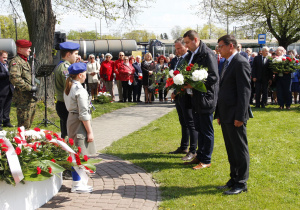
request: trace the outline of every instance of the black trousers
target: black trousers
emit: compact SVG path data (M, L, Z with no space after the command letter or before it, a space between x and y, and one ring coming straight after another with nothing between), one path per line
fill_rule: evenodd
M133 101L135 102L139 102L140 100L141 93L142 89L142 80L137 80L137 84L135 85L133 85Z
M132 100L132 93L133 87L132 83L130 86L128 83L128 81L122 81L122 85L123 97L123 101L126 102L128 98L128 102L131 102Z
M196 153L197 145L198 133L195 128L195 124L194 122L192 109L191 107L187 107L185 101L185 97L183 96L178 96L177 98L176 96L175 104L181 126L182 135L180 148L184 150L188 148L189 144L190 146L189 151L193 153Z
M247 138L246 125L244 124L240 127L235 127L233 123L221 123L221 126L227 152L229 164L230 164L230 179L227 184L230 186L236 185L234 186L242 187L247 185L247 181L249 177L249 164L250 160L249 155Z
M286 107L290 107L290 106L292 103L292 96L291 87L292 83L291 76L290 74L283 74L282 78L278 76L276 82L277 97L278 103L281 107L285 107L283 106L286 105Z
M57 101L56 106L56 110L58 115L60 119L61 138L66 138L64 137L68 136L67 129L67 121L69 112L68 111L66 108L65 103L60 101Z
M0 126L3 122L4 125L10 123L10 117L9 119L11 104L13 95L11 91L9 91L7 95L1 95L0 98Z
M198 142L197 159L202 163L206 164L210 164L211 162L211 158L213 150L214 144L214 138L213 117L213 113L202 114L193 112L193 117L195 124L196 131L198 132Z
M268 91L268 82L257 82L259 81L255 82L255 90L256 94L255 98L256 102L256 106L265 105L266 105L267 101ZM261 98L261 94L262 96L262 101Z

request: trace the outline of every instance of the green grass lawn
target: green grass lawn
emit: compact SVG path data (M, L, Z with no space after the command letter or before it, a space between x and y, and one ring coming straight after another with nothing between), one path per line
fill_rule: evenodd
M191 166L183 166L183 162L180 158L184 155L170 155L166 153L174 150L179 146L181 133L177 114L175 110L145 127L114 143L101 152L114 155L130 161L143 168L148 172L152 174L154 178L160 185L163 201L160 206L160 209L300 209L300 142L299 135L300 107L297 105L292 107L290 111L286 110L281 111L275 106L269 106L265 109L259 109L253 108L254 118L249 120L247 127L250 157L250 177L248 181L248 193L243 193L238 195L228 196L223 195L221 191L216 189L215 186L224 185L229 179L229 165L220 126L214 120L215 136L215 143L211 168L194 171Z
M96 109L96 110L92 112L92 117L95 118L100 116L106 113L109 113L115 110L127 107L129 106L136 105L136 103L104 103L106 104L93 103L93 104ZM45 114L45 107L43 102L38 102L37 104L36 113L34 119L33 126L32 124L31 129L36 128L39 123L43 121ZM59 127L60 127L60 121L55 109L55 107L51 107L50 109L48 106L47 113L47 119L54 123ZM10 116L11 122L13 125L17 126L17 124L16 107L12 104ZM42 125L38 128L50 130L56 132L60 132L60 129L54 126L49 124L47 128ZM12 131L16 130L16 128L3 128L8 131Z

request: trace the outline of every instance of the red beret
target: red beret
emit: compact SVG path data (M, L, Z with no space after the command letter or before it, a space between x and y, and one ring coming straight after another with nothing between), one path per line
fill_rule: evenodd
M32 46L32 42L31 42L27 40L23 40L25 39L21 40L17 40L16 43L17 47L25 48L30 47Z

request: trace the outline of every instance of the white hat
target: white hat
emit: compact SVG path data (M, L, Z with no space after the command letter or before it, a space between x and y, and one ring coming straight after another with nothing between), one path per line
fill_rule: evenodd
M109 53L107 53L106 52L105 57L110 56L112 60L113 56Z

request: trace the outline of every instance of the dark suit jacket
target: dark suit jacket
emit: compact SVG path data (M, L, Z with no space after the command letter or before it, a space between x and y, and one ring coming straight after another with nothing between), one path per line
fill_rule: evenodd
M170 70L176 70L174 69L176 64L178 60L178 57L177 56L173 58L170 63L171 63L170 68Z
M238 54L240 54L247 59L248 62L248 54L246 52L242 51Z
M205 114L209 113L213 113L215 110L217 100L219 83L218 65L217 60L213 51L209 48L200 40L200 44L198 52L195 54L191 63L195 64L196 62L199 66L208 67L208 78L204 83L206 87L207 91L206 93L200 92L194 89L193 90L192 102L193 110L198 113ZM190 51L185 57L185 61L188 63L191 57L192 53Z
M138 74L141 73L142 73L142 69L141 68L138 64L137 62L133 63L132 66L133 66L135 70L134 77L137 82L138 80Z
M250 78L251 68L249 62L241 55L237 53L233 58L229 64L220 82L220 86L218 98L217 106L215 114L215 118L219 118L222 123L234 123L234 120L245 122L249 119L249 114L250 106L249 102L251 93Z
M9 92L13 93L14 89L14 87L9 80L9 72L4 68L2 64L0 64L0 96L6 96L10 93Z
M252 68L252 78L256 78L258 82L266 83L270 80L272 79L273 74L270 68L270 62L272 62L268 59L264 65L263 62L263 56L261 55L254 57Z

